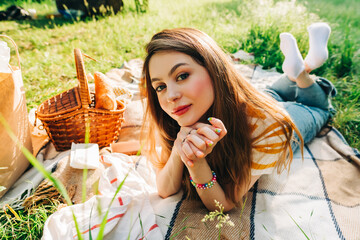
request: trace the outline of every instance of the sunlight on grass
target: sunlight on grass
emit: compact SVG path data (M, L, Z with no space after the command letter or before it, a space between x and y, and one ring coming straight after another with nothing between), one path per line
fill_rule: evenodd
M50 214L56 211L58 203L54 204L42 205L35 208L28 209L27 211L23 210L18 210L17 213L21 220L16 219L13 215L8 214L8 215L0 213L0 233L1 239L36 239L40 239L42 235L43 228L43 224Z

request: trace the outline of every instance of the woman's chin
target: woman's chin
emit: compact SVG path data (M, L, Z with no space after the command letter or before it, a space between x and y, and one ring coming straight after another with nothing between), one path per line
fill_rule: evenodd
M197 122L199 121L197 120L192 120L188 119L190 120L184 120L181 119L177 120L177 121L180 127L188 127L193 125Z

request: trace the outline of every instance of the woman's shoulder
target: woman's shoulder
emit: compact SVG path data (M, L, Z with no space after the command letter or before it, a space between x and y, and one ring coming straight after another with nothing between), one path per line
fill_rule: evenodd
M284 127L282 121L289 117L285 110L279 109L279 111L272 115L264 110L259 110L258 112L254 112L248 115L249 123L251 130L251 134L253 142L253 146L260 142L264 143L264 139L265 140L270 143L277 142L281 142L285 141L285 136Z
M251 174L254 175L270 174L276 167L277 163L281 157L286 147L286 142L287 142L283 124L282 124L281 120L286 118L286 115L279 114L275 117L264 111L260 114L253 116L249 116L249 122L251 127L252 149L252 157Z

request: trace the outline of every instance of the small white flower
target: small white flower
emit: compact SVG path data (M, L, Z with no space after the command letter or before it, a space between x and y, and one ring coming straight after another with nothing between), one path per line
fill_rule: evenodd
M205 222L204 223L209 220L212 221L216 218L218 222L216 225L216 228L220 230L225 225L223 224L233 227L234 225L234 224L230 219L230 217L227 213L226 216L223 212L224 208L222 204L220 204L216 199L215 201L215 205L221 210L219 211L217 210L210 212L206 215L204 217L201 221L201 222Z

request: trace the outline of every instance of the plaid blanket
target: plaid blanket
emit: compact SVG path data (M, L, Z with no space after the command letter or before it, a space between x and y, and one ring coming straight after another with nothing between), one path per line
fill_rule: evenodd
M289 172L285 171L281 174L263 175L244 198L244 207L233 209L228 213L235 226L224 226L221 230L221 239L360 239L360 155L358 151L350 147L339 132L335 128L327 127L310 143L304 147L304 158L302 162L300 151L296 152ZM158 224L163 230L166 239L217 239L219 232L216 227L217 221L202 223L202 219L208 212L201 202L184 200L180 193L170 198L164 200L155 211L158 215Z

